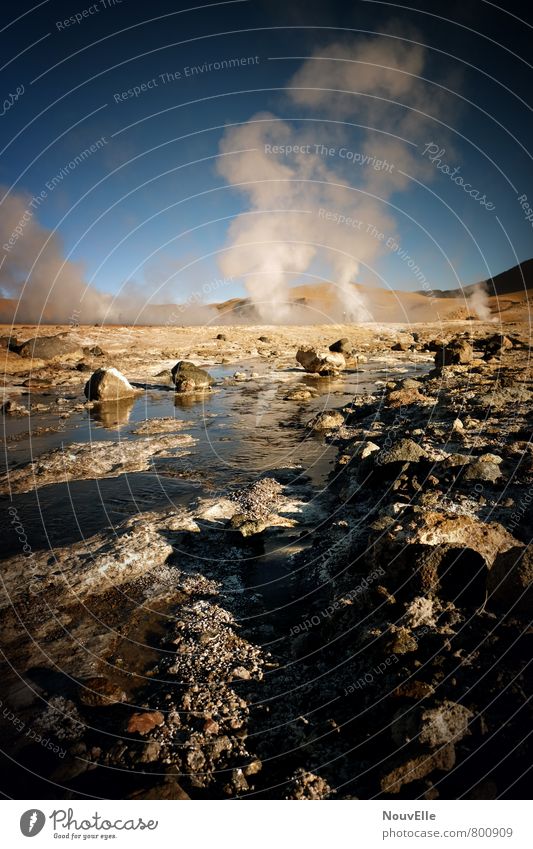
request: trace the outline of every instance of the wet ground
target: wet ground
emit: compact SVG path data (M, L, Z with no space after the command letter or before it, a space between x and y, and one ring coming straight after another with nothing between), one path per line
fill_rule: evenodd
M125 474L117 478L60 482L17 497L17 508L24 518L34 549L73 543L138 513L186 504L195 497L213 496L252 482L268 472L286 470L286 480L293 485L311 485L318 494L325 484L336 454L335 446L324 442L323 437L305 429L305 424L317 413L347 404L356 395L373 392L384 380L422 373L428 366L423 363L407 366L380 361L368 363L335 379L309 377L298 368L278 378L253 361L240 361L237 372L258 377L235 382L235 365L208 367L217 384L212 392L195 396L177 396L170 386L153 384L139 398L121 403L117 410L83 410L61 420L62 404L57 405L58 393L52 390L43 395L33 391L30 402L35 410L41 405L57 407L57 414L32 412L29 417L5 418L5 459L11 472L49 451L60 448L66 451L71 443L132 441L142 437L135 432L144 421L171 418L197 441L186 458L157 458L149 472ZM284 399L288 390L298 382L316 391L316 397L301 403ZM18 542L14 534L4 539L4 556L17 553Z
M211 392L177 396L164 373L178 357L162 349L144 364L142 351L121 349L89 365L115 364L140 391L136 399L114 409L84 406L78 359L37 369L38 382L29 390L25 373L12 379L8 392L31 411L5 414L6 457L13 484L12 498L5 487L1 506L8 515L2 571L4 668L0 726L0 746L7 753L14 797L149 798L219 798L369 798L381 795L405 798L456 798L462 794L505 792L520 764L511 761L495 771L494 782L481 781L500 751L498 733L512 752L525 726L512 718L522 710L523 620L488 600L490 569L509 549L522 559L529 536L525 515L515 519L531 484L528 438L531 384L525 370L530 350L524 333L501 357L486 354L491 329L476 328L476 349L469 363L434 373L430 330L415 344L405 335L374 339L338 378L314 378L295 365L295 330L279 332L260 355L253 348L259 331L240 330L214 356L215 339L178 352L207 368L216 381ZM308 423L324 410L343 411L331 432L315 432ZM433 588L423 583L433 567L451 573ZM463 576L470 570L477 574L471 595L464 594ZM324 348L332 333L305 329ZM515 604L516 586L510 586L502 604ZM23 559L23 539L27 539L32 555ZM43 740L61 748L51 753Z

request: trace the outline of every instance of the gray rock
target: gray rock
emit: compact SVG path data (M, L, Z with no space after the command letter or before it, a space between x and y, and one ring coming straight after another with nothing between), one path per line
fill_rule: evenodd
M422 387L419 381L413 378L404 378L397 383L397 388L402 389L412 389L421 390Z
M85 386L84 393L88 400L97 401L115 401L134 396L137 392L128 381L116 368L111 367L109 368L102 368L95 371Z
M474 356L472 347L469 343L462 339L457 339L438 349L435 355L435 364L436 368L441 368L445 366L469 364L473 361Z
M37 358L47 360L57 357L75 353L81 353L81 348L78 343L68 338L68 334L60 334L53 336L41 336L30 339L18 346L17 351L22 357L31 358Z
M17 415L28 416L30 412L28 408L23 405L18 404L14 399L8 399L2 406L2 413L10 415Z
M19 346L18 342L16 338L12 336L2 335L4 336L0 336L0 350L8 350L17 353Z
M182 392L204 390L208 389L214 382L214 380L207 371L198 367L191 362L187 361L179 361L172 369L171 374L177 391Z
M341 338L329 346L329 351L336 353L346 354L350 352L352 346L351 345L349 339L345 338Z
M417 462L428 458L427 452L411 439L403 438L394 443L392 446L384 448L376 455L376 464L379 465L402 462Z
M402 746L414 739L432 749L461 740L468 732L468 723L473 717L472 712L460 704L447 700L436 707L427 709L417 708L399 712L394 718L391 731L394 743L398 746Z
M339 429L344 423L344 417L339 411L325 411L315 416L308 424L309 428L316 432L324 432Z
M90 347L85 347L82 349L84 355L98 357L104 356L105 352L97 345Z
M493 462L477 460L468 465L465 470L463 476L463 481L483 481L493 483L497 481L502 477L502 473L498 464Z
M297 361L307 372L326 376L336 374L344 369L346 365L345 359L342 353L326 352L320 351L316 349L299 349L296 356Z

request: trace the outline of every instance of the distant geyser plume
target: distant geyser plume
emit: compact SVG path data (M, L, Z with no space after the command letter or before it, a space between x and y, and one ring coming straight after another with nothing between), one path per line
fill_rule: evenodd
M490 305L489 297L486 285L482 283L477 285L472 293L468 298L468 307L471 313L475 315L480 320L485 321L489 321L493 320Z
M283 119L266 112L254 114L246 124L228 129L221 142L221 153L244 152L220 157L218 172L249 200L249 209L234 220L229 231L229 243L219 262L223 274L243 281L262 320L284 323L291 315L291 284L320 280L329 280L335 294L334 307L328 306L328 318L364 321L372 318L372 302L353 285L362 266L371 267L385 247L377 232L395 238L396 227L392 207L386 203L394 194L409 188L409 179L404 173L426 181L432 178L431 170L416 148L432 130L430 116L438 116L443 108L444 95L421 80L426 54L422 47L384 36L326 45L305 62L289 83L287 93L291 112L301 110L303 120ZM353 128L355 123L371 129Z
M216 310L202 303L200 297L193 297L169 310L160 304L163 298L175 299L180 263L169 263L160 259L143 271L143 282L126 281L114 296L86 283L83 266L65 258L60 236L40 224L38 218L39 210L32 197L19 193L8 194L6 188L0 185L0 246L3 250L0 254L0 318L2 322L86 324L98 323L125 324L204 324L217 318ZM202 286L198 282L192 292L202 293ZM191 282L191 270L187 281Z
M0 244L3 248L0 269L0 278L3 297L15 300L17 307L16 321L25 322L41 322L49 314L56 322L68 322L74 310L79 309L81 300L85 299L87 313L92 321L98 321L106 314L106 304L113 299L86 287L81 266L65 259L59 237L41 225L38 220L38 209L33 198L20 194L5 194L5 187L0 186L0 192L4 199L0 206ZM3 305L1 319L11 321L14 307L9 302Z

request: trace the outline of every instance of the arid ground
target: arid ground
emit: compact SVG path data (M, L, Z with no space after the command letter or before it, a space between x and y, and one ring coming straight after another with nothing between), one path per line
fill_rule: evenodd
M530 510L532 498L530 327L522 305L486 324L477 320L393 325L142 327L19 326L2 328L4 470L0 481L5 545L1 574L3 681L0 734L14 798L490 798L523 796L528 752L524 741L531 723L525 680L532 575ZM92 373L113 366L132 384L136 394L115 404L87 402L83 387ZM323 352L340 339L345 364L326 377L305 371L295 357L300 348ZM178 361L190 361L208 371L214 382L209 390L176 391L171 370ZM49 348L29 350L23 342L41 336L56 337Z

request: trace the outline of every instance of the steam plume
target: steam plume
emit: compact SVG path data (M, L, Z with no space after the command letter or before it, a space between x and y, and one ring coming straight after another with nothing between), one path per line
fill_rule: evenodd
M481 283L474 290L468 299L468 306L471 312L475 314L481 321L489 321L493 320L490 304L488 292L485 284Z
M370 266L385 247L375 233L395 237L395 223L387 203L392 194L408 187L406 173L429 180L432 175L427 162L416 150L416 144L423 140L430 117L440 112L444 101L420 79L426 57L422 47L383 37L327 45L303 64L287 87L291 104L320 114L324 121L290 123L270 113L257 113L245 125L227 129L221 143L221 153L242 152L219 159L218 170L225 180L248 198L249 210L238 216L229 230L229 245L219 264L224 274L243 279L262 319L285 322L290 310L290 284L316 264L324 264L337 294L337 315L356 322L371 319L371 307L352 285L362 266ZM355 149L353 123L377 128L361 130ZM390 103L397 98L403 106Z
M0 318L2 322L91 324L96 323L131 324L202 324L216 319L216 311L202 303L202 290L201 285L195 295L171 311L151 301L152 296L166 294L171 297L170 289L175 288L176 263L171 267L162 261L152 267L142 285L129 281L121 289L117 296L102 292L85 282L83 266L65 259L61 241L58 235L40 224L38 218L38 206L34 199L21 194L7 194L0 207L0 288L3 300L0 301Z

